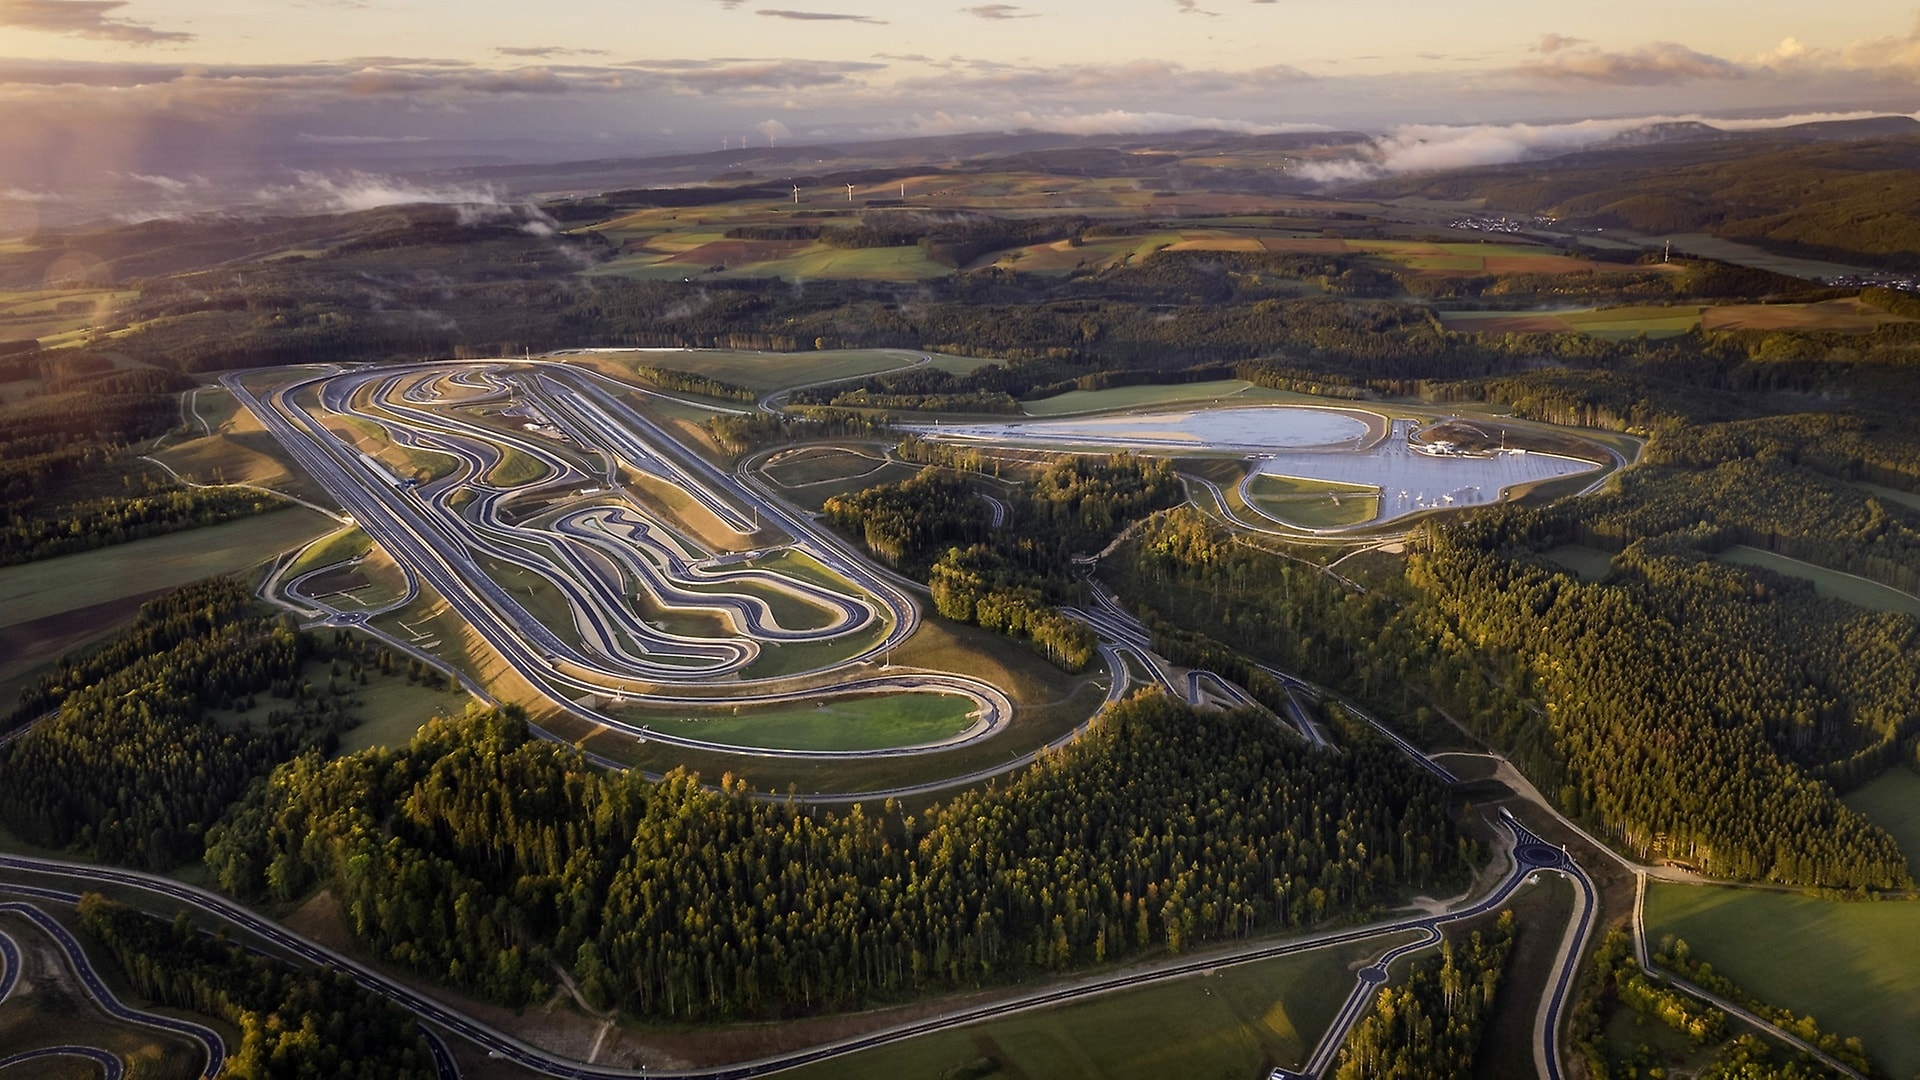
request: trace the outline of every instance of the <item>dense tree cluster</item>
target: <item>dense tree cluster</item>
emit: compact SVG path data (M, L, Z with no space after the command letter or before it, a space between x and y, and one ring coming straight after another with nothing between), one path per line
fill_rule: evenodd
M1713 875L1839 888L1888 888L1906 885L1908 870L1890 836L1841 804L1828 782L1860 782L1894 759L1920 713L1920 681L1908 658L1917 628L1909 618L1861 612L1789 586L1756 594L1756 576L1689 551L1631 547L1616 563L1619 580L1584 583L1531 554L1566 536L1556 516L1506 510L1428 530L1403 579L1358 595L1316 570L1232 541L1188 510L1153 519L1115 580L1163 618L1189 628L1207 627L1229 644L1404 716L1433 701L1500 746L1565 809L1641 858L1675 858Z
M1485 1025L1491 1014L1515 936L1513 914L1504 910L1492 928L1475 932L1457 946L1451 940L1443 942L1441 955L1414 964L1405 984L1381 989L1373 1011L1353 1029L1343 1046L1334 1077L1338 1080L1462 1080L1475 1076L1474 1067Z
M1084 670L1095 660L1099 637L1090 626L1059 611L1050 604L1034 575L1016 566L991 546L977 543L965 548L950 548L929 568L928 581L935 610L943 617L1024 639L1062 669L1074 674Z
M231 1047L221 1076L233 1080L428 1080L437 1075L412 1015L358 987L348 975L325 968L295 969L276 959L195 930L183 916L171 925L93 894L83 895L77 909L83 930L105 950L140 995L160 1005L218 1017L240 1032L239 1045Z
M665 389L725 400L752 402L758 397L751 389L713 377L676 369L648 366L640 366L633 369L635 375Z
M908 480L829 499L824 508L829 524L860 537L878 557L928 579L936 611L945 617L1006 633L1029 643L1066 671L1079 672L1093 662L1098 638L1090 628L1056 610L1055 603L1080 596L1083 588L1069 575L1073 555L1099 549L1130 521L1178 501L1184 495L1168 462L1121 453L1107 458L1064 457L1039 472L1029 483L1004 494L1008 518L998 530L989 528L988 508L961 473L930 467ZM943 456L915 444L918 456Z
M342 637L324 645L284 622L246 610L244 586L228 582L203 586L144 614L140 623L96 658L67 666L58 681L40 691L38 701L58 700L57 711L0 753L0 821L29 842L51 847L73 847L91 856L160 871L201 854L203 833L251 783L303 749L333 750L339 734L353 725L353 691L384 656ZM270 708L264 722L223 720L214 710L247 709L261 693L286 704ZM316 690L302 675L309 656L338 657L327 686Z
M979 986L1019 976L1302 925L1382 903L1396 891L1458 878L1474 853L1444 815L1444 792L1392 752L1363 746L1336 756L1309 751L1260 714L1201 714L1163 697L1142 695L1105 713L1084 738L1001 786L972 791L916 816L813 810L752 799L741 784L710 791L679 772L658 783L597 771L573 748L534 740L517 714L479 713L427 726L405 751L374 750L325 763L309 754L282 767L211 834L207 858L218 885L241 896L292 899L321 884L340 900L353 931L383 956L469 991L517 1004L545 992L554 962L564 965L591 999L650 1016L690 1018L792 1014L913 992Z
M194 488L166 487L136 496L96 498L67 504L59 509L57 518L16 516L0 526L0 566L21 563L217 523L285 507L288 503L261 491L233 488Z
M955 545L971 545L987 539L990 511L964 475L932 467L902 482L867 489L826 500L823 510L827 523L860 539L871 553L893 566L924 575L935 554Z

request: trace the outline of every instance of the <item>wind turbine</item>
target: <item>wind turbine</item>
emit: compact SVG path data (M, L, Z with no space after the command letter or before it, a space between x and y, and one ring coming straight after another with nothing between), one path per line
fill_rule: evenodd
M846 185L848 194L848 200L850 204L854 201L854 184L850 183Z
M793 204L798 205L799 203L799 193L800 189L796 183L792 190Z

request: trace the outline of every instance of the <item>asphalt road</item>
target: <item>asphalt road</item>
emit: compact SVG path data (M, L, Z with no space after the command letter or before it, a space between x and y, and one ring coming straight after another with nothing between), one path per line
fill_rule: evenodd
M1484 897L1459 909L1172 960L1130 971L1076 980L996 1002L973 1006L812 1048L740 1064L693 1070L614 1069L570 1061L526 1044L217 895L171 879L127 870L0 854L0 870L56 875L135 889L186 904L227 921L308 962L340 970L365 989L394 1001L423 1021L462 1037L491 1054L544 1075L576 1080L616 1080L644 1076L698 1080L746 1080L947 1029L1232 966L1416 930L1430 944L1439 926L1496 910L1530 873L1540 870L1564 871L1570 864L1560 849L1547 844L1508 816L1503 822L1515 840L1511 871ZM1336 1047L1367 1004L1364 1000L1321 1040ZM1370 992L1371 986L1363 975L1361 986Z
M1012 704L996 686L963 675L898 669L875 674L865 664L898 645L918 627L919 608L907 594L838 541L741 478L714 468L586 376L549 364L537 375L542 414L552 421L565 411L572 430L635 468L646 469L736 523L783 528L806 554L860 588L859 620L805 632L714 641L671 635L638 619L605 569L607 535L592 538L521 529L498 515L506 492L482 481L507 445L543 463L552 484L564 487L590 479L531 436L520 438L433 413L409 402L403 380L477 372L504 384L503 366L447 363L349 371L330 370L275 390L262 401L234 374L222 381L378 543L435 590L518 671L566 711L645 739L694 748L797 758L879 757L935 752L989 737L1011 720ZM578 694L665 708L709 708L723 695L728 706L809 703L842 692L922 692L956 694L974 702L977 721L959 737L924 746L868 751L747 750L649 729L579 702ZM464 514L445 505L451 482L408 490L321 424L299 401L310 391L332 410L382 424L402 440L459 457L476 499ZM869 624L876 616L887 619L887 633L854 655L807 674L846 676L837 684L793 689L795 676L714 683L712 677L740 670L767 642L824 640ZM591 651L560 638L484 569L483 554L537 572L565 596ZM699 594L700 576L665 544L653 547L655 581L672 580L672 590ZM848 612L847 599L799 578L781 587ZM637 505L621 507L627 527L646 524L650 534L672 532ZM742 594L734 598L737 611L752 612L758 599ZM365 622L364 614L339 615L339 625ZM661 692L661 686L686 686L682 692ZM710 591L699 602L712 607Z
M15 901L0 903L0 911L20 915L30 920L59 946L88 994L104 1012L115 1019L184 1036L199 1044L206 1053L207 1063L202 1075L210 1079L218 1075L225 1063L226 1047L220 1036L211 1029L196 1023L134 1009L123 1004L101 978L77 939L63 925L33 904ZM91 1056L99 1051L91 1051L82 1056Z

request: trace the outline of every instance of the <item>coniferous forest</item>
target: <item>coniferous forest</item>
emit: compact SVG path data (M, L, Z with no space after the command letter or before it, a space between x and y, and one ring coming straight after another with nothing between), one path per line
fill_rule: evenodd
M1477 853L1445 815L1443 790L1391 748L1361 746L1341 755L1317 754L1261 713L1206 714L1149 693L1106 712L1087 736L1008 781L914 813L903 807L823 811L754 799L736 782L711 791L682 773L653 784L634 774L603 774L570 748L536 740L513 712L480 712L427 726L404 751L374 750L330 761L306 754L279 768L208 834L207 861L218 887L243 897L288 900L323 885L340 901L353 932L382 956L460 989L514 1005L545 997L560 962L592 1001L659 1018L702 1019L792 1015L937 990L962 989L1160 950L1174 952L1373 909L1406 888L1433 889L1462 882Z

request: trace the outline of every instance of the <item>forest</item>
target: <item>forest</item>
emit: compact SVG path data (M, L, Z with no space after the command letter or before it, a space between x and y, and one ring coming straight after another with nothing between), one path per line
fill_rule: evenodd
M1503 911L1489 930L1474 932L1461 942L1443 941L1440 955L1415 961L1403 985L1382 988L1372 1011L1350 1032L1332 1076L1337 1080L1467 1080L1474 1076L1485 1027L1493 1009L1516 934L1511 911Z
M358 722L355 689L394 667L392 655L341 635L320 639L254 607L248 586L231 579L215 579L148 603L134 627L90 656L70 662L31 691L14 717L17 723L38 713L21 714L42 704L56 709L0 753L0 823L30 842L156 872L200 857L205 832L247 788L282 762L303 751L332 752L340 734ZM307 678L308 661L331 662L331 674L319 689ZM265 716L233 715L254 710L264 696Z
M1423 529L1405 569L1358 594L1311 567L1238 543L1189 509L1154 517L1103 571L1150 619L1206 630L1243 652L1334 687L1420 730L1435 707L1508 753L1562 809L1638 858L1667 858L1715 876L1844 889L1908 887L1909 869L1890 836L1838 802L1835 783L1850 787L1883 770L1911 735L1920 681L1906 657L1916 626L1905 617L1866 613L1788 586L1756 595L1753 575L1683 550L1662 553L1645 542L1622 553L1619 581L1586 583L1537 556L1556 542L1552 512L1502 510Z
M823 510L827 523L861 540L874 556L928 581L936 611L945 618L1009 634L1026 642L1069 673L1083 671L1096 657L1097 637L1089 626L1058 611L1058 604L1081 600L1084 587L1072 576L1073 555L1096 552L1131 521L1185 498L1169 462L1122 453L1105 458L1068 455L1039 470L1032 480L1002 493L1008 516L999 529L990 528L989 508L963 473L931 466L907 480L828 499ZM938 456L957 463L961 457L930 454L918 443L918 456Z
M430 1080L437 1075L412 1015L358 987L347 974L321 969L296 969L278 960L193 928L184 915L171 924L90 893L78 902L78 915L83 932L102 948L141 996L163 1006L220 1018L240 1033L239 1043L230 1047L221 1077L236 1080Z
M1003 783L974 789L918 812L896 805L835 811L757 800L729 777L715 791L678 772L659 782L596 770L572 747L535 740L515 711L482 712L427 725L405 750L372 750L329 761L309 752L280 767L208 834L207 863L218 887L243 898L291 900L324 886L340 901L354 933L381 956L461 990L514 1005L545 997L556 961L566 967L589 1000L645 1016L688 1020L792 1015L999 983L1018 977L1317 924L1332 917L1376 910L1404 891L1460 884L1479 853L1445 815L1445 791L1392 750L1362 746L1338 755L1316 753L1259 713L1201 713L1157 694L1141 694L1101 715L1086 736Z

